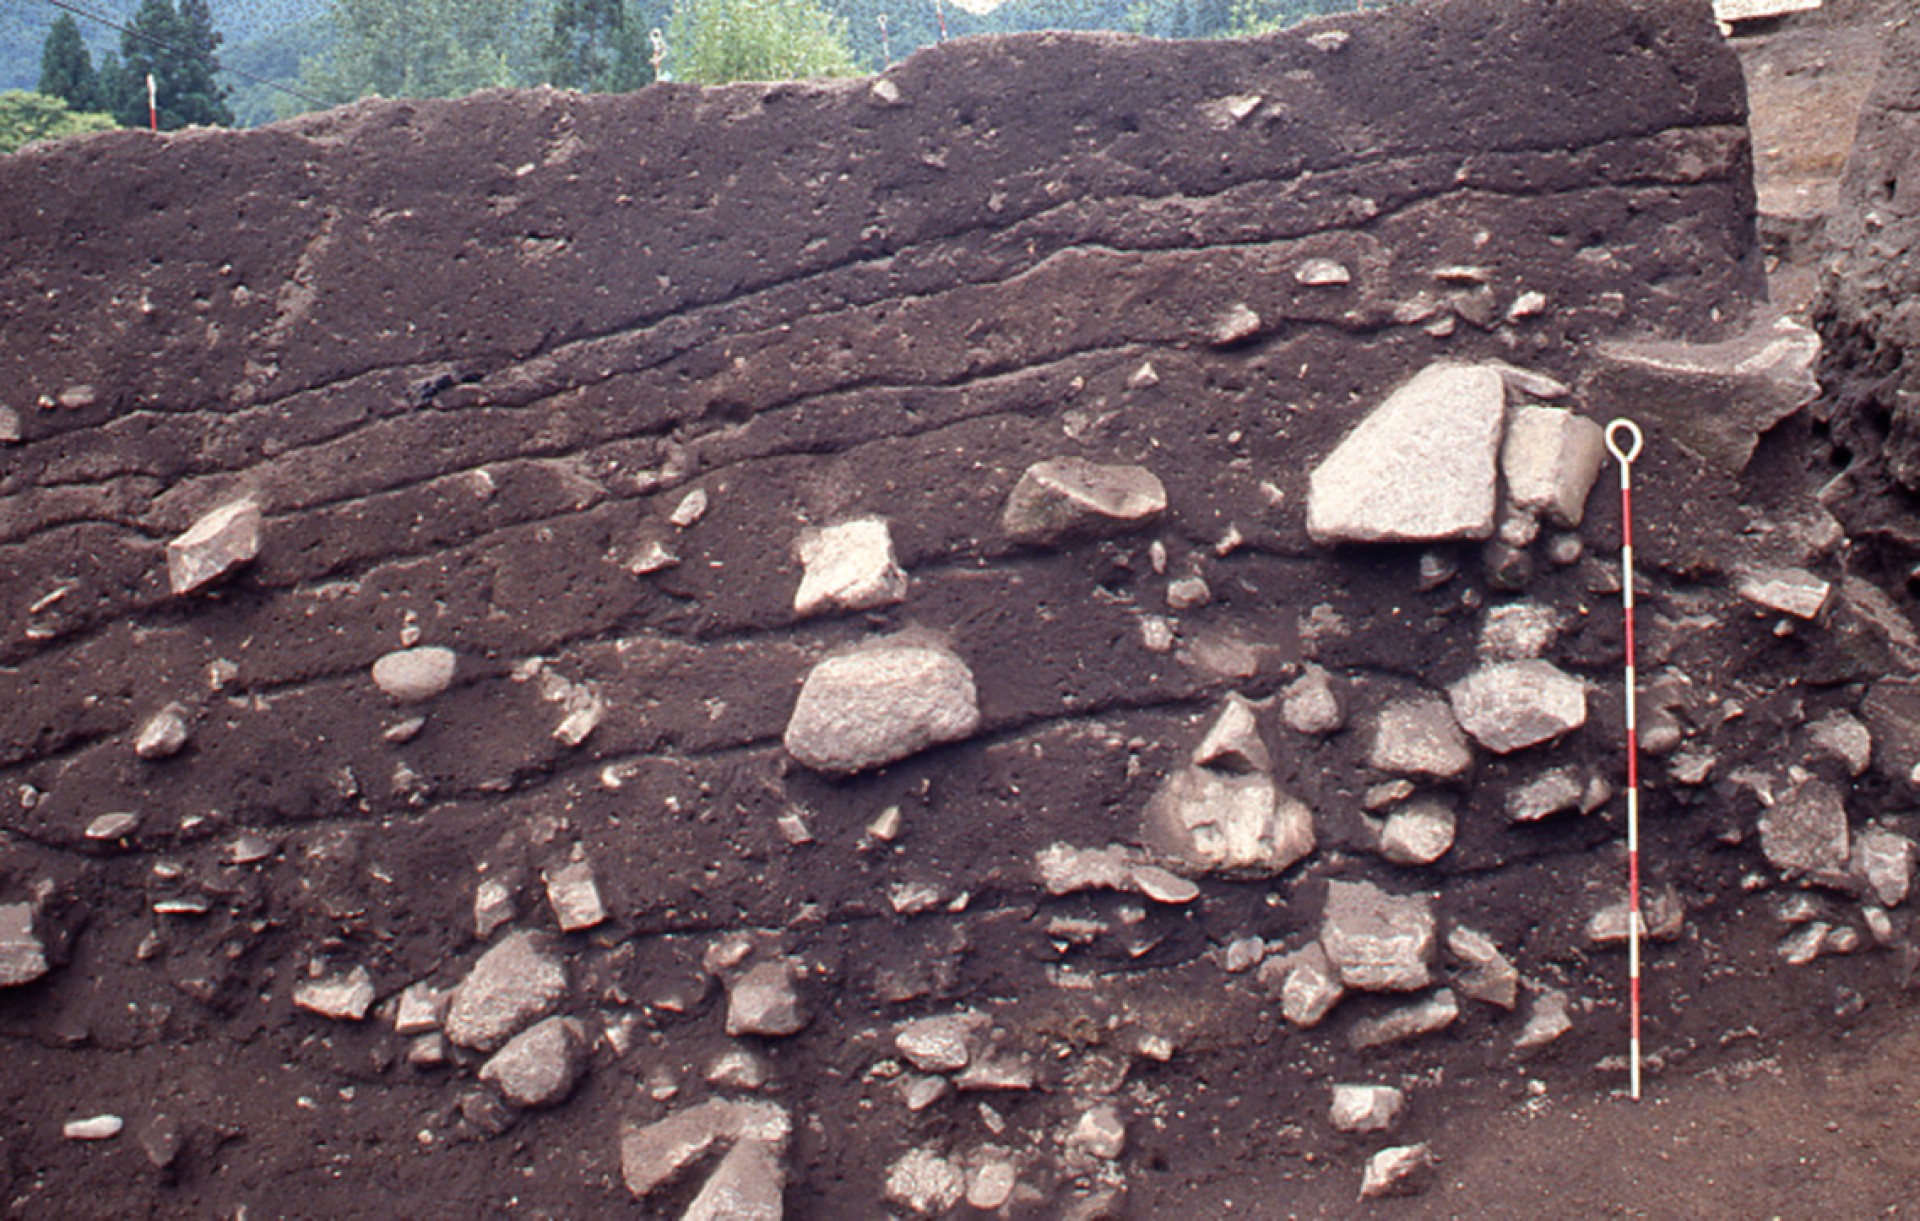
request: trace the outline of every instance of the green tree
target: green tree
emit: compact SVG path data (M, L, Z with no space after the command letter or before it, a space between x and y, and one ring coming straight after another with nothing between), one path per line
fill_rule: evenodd
M586 91L621 92L641 87L653 79L648 29L664 24L664 14L655 7L630 0L555 0L550 30L542 49L542 75L547 82L560 87Z
M0 154L10 153L30 142L114 129L117 125L112 116L106 114L74 112L63 99L32 92L10 90L0 93Z
M675 78L709 85L742 80L769 81L816 77L856 75L859 70L849 47L846 23L811 0L677 0L672 21L672 55L668 65Z
M219 65L216 51L223 37L215 30L206 0L182 0L177 10L169 0L144 0L122 40L119 62L104 61L100 73L102 99L125 126L146 126L149 118L146 82L149 73L155 79L159 124L166 131L192 125L231 125L235 118L226 103L227 90L216 82Z
M374 95L386 97L456 97L484 88L534 83L540 76L540 48L550 24L544 0L333 0L329 18L337 39L327 54L302 61L302 89L334 104Z
M38 91L41 95L62 99L75 111L85 112L98 109L100 103L98 79L90 54L82 39L78 25L71 15L63 12L55 18L43 48Z

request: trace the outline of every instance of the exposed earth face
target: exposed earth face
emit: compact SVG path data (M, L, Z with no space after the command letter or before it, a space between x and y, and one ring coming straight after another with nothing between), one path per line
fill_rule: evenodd
M1907 1206L1919 1126L1905 1025L1919 645L1884 543L1816 496L1835 472L1807 330L1766 303L1805 290L1818 233L1756 222L1751 92L1761 201L1838 168L1846 104L1806 85L1821 39L1860 49L1891 29L1885 12L1844 10L1723 44L1702 5L1600 1L1547 7L1440 4L1330 20L1254 44L1050 37L946 45L861 82L368 104L251 133L115 134L0 159L4 399L0 455L0 1198L13 1216L1341 1216L1372 1181L1380 1212L1438 1216L1863 1214ZM1625 414L1648 434L1635 474L1645 807L1648 1098L1627 1101L1620 506L1598 427ZM1853 98L1873 64L1850 53L1820 62Z

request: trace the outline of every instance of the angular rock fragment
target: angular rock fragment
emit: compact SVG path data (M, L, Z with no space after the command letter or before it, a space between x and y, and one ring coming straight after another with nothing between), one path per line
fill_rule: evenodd
M1505 389L1500 372L1487 367L1443 363L1430 366L1391 394L1311 473L1307 528L1315 542L1404 542L1489 537L1493 532L1497 485L1496 462L1505 414Z
M420 981L410 985L399 994L394 1014L394 1032L405 1037L439 1030L443 1024L452 995L425 981Z
M1390 703L1378 715L1368 759L1369 765L1381 771L1438 778L1452 778L1466 771L1472 761L1471 750L1450 708L1440 700L1423 697Z
M391 699L400 703L411 703L429 700L445 691L451 684L457 668L457 659L452 650L437 645L391 651L378 659L372 669L372 678L378 688Z
M512 920L517 911L513 887L498 879L488 878L481 880L476 889L473 908L475 934L482 941L489 939L497 929Z
M1729 340L1704 344L1669 341L1605 341L1592 350L1593 369L1584 382L1589 401L1633 403L1642 414L1641 425L1670 438L1693 455L1735 475L1746 468L1760 437L1819 395L1814 369L1821 341L1808 327L1790 318L1758 316L1745 332Z
M1361 1199L1415 1195L1426 1189L1433 1176L1435 1163L1429 1146L1423 1142L1415 1145L1392 1147L1381 1150L1369 1159L1364 1170L1360 1194Z
M166 549L170 589L175 596L184 595L205 587L222 576L256 558L261 546L261 513L258 503L251 499L243 499L223 506L200 517L189 530L169 542Z
M1052 895L1059 896L1094 889L1134 891L1160 903L1179 904L1189 903L1199 895L1198 887L1188 880L1147 862L1140 851L1124 845L1112 845L1099 849L1080 849L1064 844L1053 844L1037 853L1036 865L1043 887Z
M1377 845L1381 855L1395 864L1424 867L1436 861L1452 848L1456 832L1456 816L1452 806L1440 798L1424 798L1406 804L1390 813L1380 833Z
M1588 788L1576 768L1569 766L1550 769L1509 792L1506 797L1505 806L1508 818L1515 823L1535 822L1562 811L1581 809Z
M785 1110L773 1103L710 1100L649 1125L624 1124L621 1133L621 1160L624 1183L636 1198L644 1199L677 1179L718 1144L758 1142L777 1150L783 1148L791 1132L791 1122Z
M907 578L896 562L888 522L877 518L866 518L803 532L796 547L804 572L794 600L795 613L804 616L831 610L860 610L902 602L907 592Z
M1431 981L1429 963L1435 939L1435 923L1430 900L1422 896L1395 896L1368 882L1330 881L1318 941L1346 987L1365 991L1412 991L1426 986Z
M1315 1027L1344 996L1346 990L1324 949L1316 942L1285 956L1268 958L1261 966L1258 978L1268 989L1279 993L1283 1017L1292 1024L1301 1028Z
M1862 832L1853 842L1849 872L1867 887L1879 904L1885 907L1898 907L1909 894L1913 877L1915 849L1912 841L1891 831L1873 827Z
M1270 772L1272 768L1271 756L1260 734L1258 720L1252 705L1243 697L1234 692L1226 698L1216 719L1192 754L1192 762L1198 766L1208 766L1231 772Z
M1336 286L1350 283L1352 279L1349 269L1339 262L1326 258L1311 258L1304 261L1295 268L1294 277L1297 282L1305 286L1314 287Z
M116 811L103 814L90 821L84 832L84 839L95 842L108 843L122 840L131 835L140 827L141 819L137 813L126 811Z
M50 968L46 945L35 929L35 914L32 905L26 903L0 904L0 987L15 986L31 982L47 974Z
M292 1003L297 1007L334 1020L362 1021L376 998L376 990L372 976L364 966L357 966L343 975L305 981L293 988Z
M1236 303L1214 320L1208 334L1208 340L1214 347L1229 347L1243 342L1256 336L1261 330L1263 323L1259 314L1245 303Z
M922 1147L908 1151L889 1168L885 1186L886 1198L920 1215L943 1215L959 1204L965 1189L965 1174L961 1167L931 1149Z
M581 858L547 871L545 881L548 898L559 928L565 932L579 931L595 927L606 920L607 915L591 863Z
M1337 1084L1332 1087L1329 1121L1336 1131L1347 1133L1376 1133L1390 1131L1404 1110L1405 1098L1403 1091L1392 1086Z
M1159 479L1141 466L1096 464L1078 457L1043 461L1028 468L1008 498L1001 517L1002 528L1013 540L1032 545L1048 545L1081 538L1104 537L1141 528L1159 518L1168 505L1165 490Z
M1282 693L1282 720L1296 732L1309 735L1332 734L1345 726L1344 708L1326 670L1315 663L1307 663L1299 676Z
M778 1037L790 1035L805 1027L807 1020L796 986L792 964L783 959L759 963L730 983L725 1031L731 1036L757 1035Z
M1809 730L1811 743L1816 750L1843 763L1849 775L1856 778L1864 774L1872 760L1872 736L1867 726L1858 719L1844 713L1833 713L1814 723Z
M1069 1152L1078 1151L1100 1160L1111 1161L1118 1158L1124 1150L1127 1132L1125 1122L1117 1107L1110 1103L1100 1103L1083 1112L1068 1131L1064 1142Z
M520 1108L542 1108L557 1105L572 1093L584 1070L585 1030L577 1020L565 1017L548 1017L514 1036L480 1068L479 1079L497 1087L509 1102Z
M1817 619L1829 602L1832 589L1831 583L1803 569L1787 567L1748 567L1739 572L1736 579L1736 591L1746 600L1765 609L1807 620Z
M136 756L144 760L155 761L171 757L185 748L189 739L189 732L186 720L186 709L178 703L169 703L145 722L137 735L134 748Z
M785 1163L778 1147L763 1140L741 1140L729 1149L682 1216L682 1221L782 1221L784 1214Z
M970 1012L930 1017L907 1022L897 1029L894 1039L895 1048L916 1068L925 1073L950 1073L965 1069L983 1043L992 1023L984 1014Z
M1571 1031L1570 1000L1565 993L1556 989L1545 989L1534 996L1525 1025L1514 1042L1517 1050L1528 1051L1550 1044Z
M1652 939L1665 941L1677 938L1684 931L1686 910L1679 893L1670 885L1643 894L1641 916L1643 934ZM1587 938L1596 945L1619 943L1629 940L1629 902L1624 899L1601 908L1589 918L1586 928Z
M1224 775L1209 768L1187 767L1173 773L1150 800L1144 814L1143 841L1175 867L1196 872L1255 877L1274 877L1311 853L1315 844L1312 812L1262 774Z
M783 738L790 755L813 770L833 773L852 773L883 766L935 745L969 738L981 724L973 675L962 660L944 647L894 640L831 657L817 664L806 678Z
M565 995L568 986L565 966L538 934L523 930L507 937L483 954L454 992L446 1019L445 1034L456 1045L487 1052L495 1051L522 1028L549 1013Z
M1432 995L1418 1002L1392 1011L1382 1016L1356 1022L1351 1030L1350 1041L1355 1050L1366 1050L1407 1041L1440 1031L1452 1025L1459 1018L1459 1003L1452 990L1442 987Z
M1452 710L1460 726L1482 746L1502 755L1553 740L1583 725L1586 717L1585 685L1548 662L1536 659L1485 665L1448 689Z
M1565 615L1555 607L1535 601L1508 602L1489 608L1486 613L1477 647L1478 656L1485 661L1516 661L1541 657L1552 647L1565 626Z
M13 408L0 406L0 444L16 444L23 438L20 416Z
M1511 502L1518 508L1535 512L1564 527L1576 527L1582 522L1587 501L1606 456L1603 431L1599 424L1561 408L1522 406L1512 413L1501 454L1501 466Z
M1457 927L1450 931L1447 940L1448 951L1466 968L1455 981L1456 988L1468 998L1511 1010L1517 1002L1520 979L1519 972L1488 936L1470 928Z
M1817 779L1808 779L1788 792L1760 817L1759 826L1762 853L1773 867L1788 875L1798 875L1845 871L1849 858L1849 833L1843 793L1835 786Z

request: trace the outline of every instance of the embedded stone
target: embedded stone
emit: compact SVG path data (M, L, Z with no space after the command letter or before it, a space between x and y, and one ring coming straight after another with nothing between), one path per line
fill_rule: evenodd
M1534 996L1526 1023L1515 1040L1516 1050L1528 1051L1550 1044L1571 1031L1570 1001L1565 993L1556 989L1545 989Z
M1356 1022L1351 1030L1350 1041L1355 1050L1366 1050L1407 1041L1440 1031L1452 1025L1459 1018L1459 1003L1452 989L1442 988L1428 998L1392 1011L1382 1016Z
M1348 268L1335 260L1324 258L1309 258L1296 267L1294 274L1296 281L1304 286L1317 287L1345 285L1351 282L1352 277Z
M1261 966L1258 977L1264 986L1279 992L1283 1017L1292 1024L1303 1029L1317 1026L1345 995L1346 990L1324 949L1316 942L1292 953L1276 958L1270 957Z
M1853 842L1849 872L1869 889L1879 904L1885 907L1899 906L1909 894L1914 868L1914 844L1905 837L1878 827L1872 827L1862 832Z
M1429 963L1436 935L1431 899L1421 896L1395 896L1368 882L1330 881L1318 941L1346 987L1370 991L1412 991L1426 986L1430 981Z
M1505 413L1505 387L1499 371L1487 367L1440 363L1428 367L1394 392L1324 459L1310 476L1307 528L1315 542L1406 542L1489 537L1493 532L1497 494L1497 459Z
M257 557L261 543L261 513L258 503L251 499L243 499L223 506L200 517L189 530L169 542L166 549L170 589L175 596L188 594L204 587Z
M933 645L892 642L865 647L820 661L806 677L783 738L787 750L795 759L814 770L831 773L852 773L883 766L938 744L966 739L979 729L980 719L973 676L964 662L948 650Z
M762 1140L741 1140L728 1150L682 1216L682 1221L783 1221L786 1174L784 1160L777 1146Z
M1501 465L1510 500L1516 507L1538 513L1561 526L1577 527L1584 517L1585 505L1607 455L1602 426L1561 407L1521 406L1512 413L1501 454Z
M1552 647L1565 626L1565 615L1554 606L1532 601L1507 602L1490 608L1486 612L1477 646L1478 656L1485 661L1516 661L1541 657Z
M1302 667L1302 673L1283 691L1281 714L1286 724L1296 732L1315 736L1333 733L1345 726L1344 708L1327 671L1319 665L1310 662Z
M1760 817L1759 826L1762 853L1770 864L1787 875L1845 871L1849 860L1849 833L1843 793L1837 787L1819 779L1809 779L1788 792Z
M1452 710L1460 726L1482 746L1502 755L1553 740L1583 725L1586 717L1586 685L1546 661L1534 659L1486 665L1448 689Z
M1469 998L1510 1010L1517 1004L1520 979L1517 969L1488 936L1470 928L1456 926L1447 937L1447 949L1467 969L1454 981L1460 992Z
M894 1040L895 1048L920 1071L930 1073L950 1073L965 1069L985 1039L991 1024L984 1014L970 1012L937 1016L909 1021L897 1029Z
M454 992L445 1023L445 1035L457 1045L485 1052L496 1051L521 1029L551 1012L567 992L567 978L564 964L550 952L546 939L526 930L511 934L481 956Z
M1027 468L1005 504L1001 520L1002 528L1013 540L1034 545L1047 545L1078 538L1102 537L1138 529L1158 519L1167 507L1166 491L1160 480L1142 466L1102 465L1078 458L1061 458L1041 462Z
M1381 1085L1336 1084L1332 1088L1332 1098L1329 1113L1330 1124L1336 1131L1358 1134L1387 1132L1396 1124L1405 1107L1405 1093L1398 1088Z
M1208 338L1210 343L1217 347L1228 347L1250 339L1259 333L1263 324L1260 315L1245 303L1236 303L1216 318L1209 331Z
M1381 1150L1370 1157L1364 1170L1360 1194L1363 1199L1415 1195L1424 1190L1433 1177L1435 1164L1430 1148L1426 1143L1393 1147Z
M729 990L726 1032L730 1035L788 1036L803 1028L807 1021L796 987L792 965L784 960L773 960L757 964L732 982Z
M1734 586L1742 598L1764 609L1790 615L1805 620L1817 619L1828 603L1832 590L1831 583L1803 569L1787 567L1750 567L1738 572Z
M1069 1150L1079 1150L1097 1159L1111 1161L1118 1158L1123 1151L1127 1133L1125 1123L1117 1107L1110 1103L1100 1103L1081 1114L1067 1134L1065 1142Z
M1192 754L1193 764L1235 772L1271 772L1271 757L1259 731L1258 721L1252 705L1236 692L1227 696L1216 719Z
M136 738L134 749L136 756L143 760L156 761L176 755L186 746L189 739L189 731L186 721L186 709L178 703L170 703L145 721Z
M1809 729L1811 743L1818 752L1842 762L1849 775L1856 778L1864 774L1871 762L1873 741L1870 729L1858 719L1845 713L1833 713L1815 722Z
M1393 863L1408 866L1423 866L1431 864L1450 850L1456 836L1456 815L1452 806L1440 798L1424 798L1406 804L1390 813L1380 832L1378 846L1381 855Z
M349 1021L362 1021L376 998L376 990L372 976L364 966L357 966L344 975L305 981L294 988L291 1001L297 1007L334 1020Z
M510 1103L521 1108L542 1108L556 1105L572 1093L584 1070L585 1031L577 1020L565 1017L548 1017L514 1036L480 1068L479 1079L497 1087Z
M1187 767L1173 773L1149 801L1144 814L1143 841L1175 867L1197 872L1253 877L1274 877L1311 853L1315 844L1312 811L1279 788L1271 778L1263 774L1226 775L1209 768Z
M965 1189L965 1175L961 1167L930 1149L925 1147L912 1149L889 1167L884 1193L888 1199L922 1215L943 1215L959 1204Z
M447 647L425 646L389 652L377 660L372 669L373 681L381 691L396 702L405 703L421 702L439 695L450 686L457 668L456 655Z
M585 930L603 923L607 916L591 863L581 858L545 872L545 883L549 902L559 928L566 932Z
M36 931L33 907L28 903L0 904L0 987L15 986L31 982L47 974L50 968L46 945Z
M1581 809L1588 789L1575 767L1567 766L1552 769L1537 776L1507 794L1504 804L1508 818L1515 823L1536 822L1560 811Z
M888 523L874 517L803 532L796 547L804 572L794 600L795 613L804 616L830 610L859 610L894 604L906 598L908 580L896 561Z
M649 1125L625 1124L621 1133L621 1159L623 1179L631 1194L642 1200L675 1181L718 1144L760 1142L776 1150L783 1147L791 1132L791 1122L786 1110L768 1102L737 1102L714 1098Z
M1439 778L1453 778L1466 771L1472 761L1471 750L1449 705L1433 698L1423 697L1389 703L1378 715L1368 761L1370 766L1381 771Z

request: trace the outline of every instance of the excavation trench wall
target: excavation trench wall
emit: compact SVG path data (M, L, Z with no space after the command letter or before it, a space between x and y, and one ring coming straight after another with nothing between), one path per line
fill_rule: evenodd
M1337 548L1308 538L1309 473L1395 388L1432 363L1508 361L1562 383L1557 403L1598 422L1641 405L1597 353L1624 339L1704 344L1744 332L1760 302L1742 80L1703 3L1583 0L1549 5L1416 4L1238 44L1048 35L941 45L876 78L586 97L549 91L358 105L249 132L113 133L0 158L0 398L19 437L0 447L0 901L27 904L53 969L0 995L9 1118L8 1155L49 1194L103 1192L132 1206L340 1206L375 1179L434 1189L369 1145L331 1179L299 1170L303 1124L445 1151L437 1189L481 1201L524 1159L520 1196L572 1215L618 1202L616 1132L705 1092L702 1058L726 1044L711 939L736 931L795 968L811 1024L761 1047L799 1127L788 1162L788 1208L822 1218L866 1209L910 1140L962 1157L979 1121L959 1103L871 1126L889 1023L941 1008L1004 1006L1002 1036L1047 1068L1000 1104L1039 1207L1119 1181L1142 1200L1183 1171L1162 1156L1203 1125L1251 1123L1181 1103L1198 1080L1259 1070L1264 1114L1318 1111L1324 1066L1354 1064L1346 1026L1390 1006L1361 996L1312 1033L1282 1023L1264 986L1214 964L1229 942L1312 943L1333 881L1369 880L1488 934L1530 974L1604 1013L1619 999L1584 924L1619 888L1612 807L1515 829L1507 796L1554 767L1617 784L1621 656L1611 503L1494 553L1479 538ZM1760 519L1798 522L1799 562L1836 565L1791 463L1756 441L1771 417L1732 447L1648 445L1639 543L1671 599L1649 614L1643 665L1685 667L1688 732L1711 736L1722 780L1886 664L1885 629L1787 632L1734 604L1732 562ZM514 926L558 932L542 876L586 860L609 916L555 943L572 976L562 1007L597 1031L579 1092L495 1143L470 1059L412 1068L389 1020L331 1021L293 1003L308 974L367 969L383 1006L413 981L457 984L478 955L477 884L502 882ZM1142 851L1148 799L1186 760L1226 694L1276 696L1314 662L1331 674L1346 729L1303 735L1257 704L1272 779L1313 811L1315 851L1275 878L1200 877L1198 900L1048 894L1036 861L1050 844ZM1393 701L1440 694L1483 660L1484 609L1523 597L1557 609L1552 662L1589 685L1586 727L1431 786L1459 810L1455 846L1428 867L1385 862L1366 803L1374 721ZM804 677L836 650L901 636L947 649L971 670L980 720L963 738L845 778L805 767L781 743ZM1144 468L1165 487L1166 511L1137 529L1040 544L1008 535L1001 512L1024 470L1060 457ZM114 1181L40 1124L28 1079L184 1123L182 1161ZM888 522L905 596L857 611L796 613L802 531L871 516ZM328 1096L273 1140L221 1136L222 1077L169 1086L166 1047L248 1064L290 1063ZM1749 789L1707 802L1706 780L1671 787L1664 838L1719 847L1661 875L1708 905L1756 863ZM1087 1171L1049 1135L1090 1098L1113 1095L1142 1031L1182 1049L1149 1098L1129 1094L1140 1160ZM259 556L203 590L171 592L165 546L208 512L247 497L262 511ZM1407 1073L1445 1058L1470 1080L1509 1073L1517 1015L1475 1007L1447 1051L1367 1053ZM406 644L452 650L453 685L420 705L395 705L369 670ZM178 752L135 752L136 736L169 704L188 733ZM1583 1025L1567 1071L1585 1073L1609 1045ZM1711 975L1699 948L1675 952L1677 988ZM1812 697L1777 695L1780 673L1815 673ZM101 837L97 817L135 812L135 830Z

